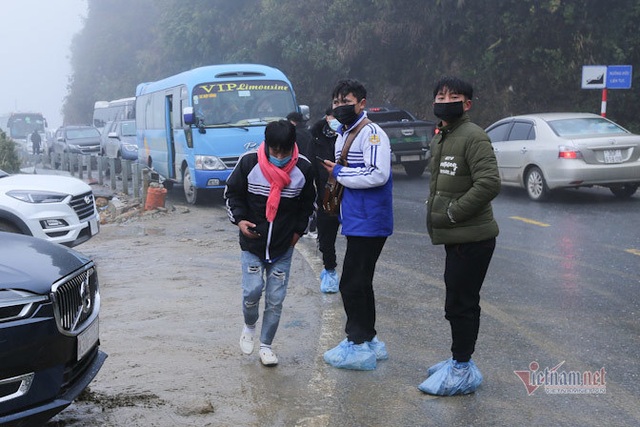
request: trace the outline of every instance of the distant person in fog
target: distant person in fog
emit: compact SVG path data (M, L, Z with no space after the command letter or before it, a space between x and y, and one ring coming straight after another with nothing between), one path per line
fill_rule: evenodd
M30 139L32 143L33 154L38 154L40 153L41 145L41 137L39 133L38 133L36 129L34 129L30 137Z

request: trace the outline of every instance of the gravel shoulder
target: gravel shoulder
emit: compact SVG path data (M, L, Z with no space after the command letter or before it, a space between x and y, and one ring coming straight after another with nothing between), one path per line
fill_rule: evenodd
M281 423L270 407L279 402L301 399L299 390L309 385L313 364L317 363L322 297L318 290L319 261L308 262L303 252L312 253L315 242L306 238L294 255L289 290L274 348L281 362L276 368L261 367L257 352L249 356L241 355L238 343L242 322L240 303L240 251L237 239L237 228L229 222L221 199L202 206L187 206L168 199L166 211L157 211L130 213L102 226L99 234L76 249L97 261L101 290L101 348L109 355L105 365L80 399L49 422L46 426L176 426L277 425ZM281 395L273 396L271 389L287 384ZM342 304L337 297L330 304Z

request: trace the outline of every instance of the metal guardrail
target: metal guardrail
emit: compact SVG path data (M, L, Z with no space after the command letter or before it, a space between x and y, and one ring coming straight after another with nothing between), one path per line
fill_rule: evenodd
M150 180L150 169L135 161L118 159L101 156L73 153L42 153L36 154L21 152L19 156L22 163L22 169L29 168L40 169L64 172L83 180L93 181L101 185L107 185L113 191L119 191L128 196L132 196L144 203Z

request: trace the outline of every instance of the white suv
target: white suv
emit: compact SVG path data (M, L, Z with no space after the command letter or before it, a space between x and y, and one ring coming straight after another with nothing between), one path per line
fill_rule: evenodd
M54 175L16 174L10 175L0 169L0 231L5 231L30 235L72 247L88 240L99 232L99 216L91 187L81 180L73 177Z

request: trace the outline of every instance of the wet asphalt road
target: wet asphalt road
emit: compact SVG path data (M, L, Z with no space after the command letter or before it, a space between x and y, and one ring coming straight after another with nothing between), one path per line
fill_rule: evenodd
M442 398L425 395L417 389L429 366L450 356L450 331L443 312L444 296L444 247L431 245L425 226L425 200L428 193L428 175L410 181L402 172L394 173L394 235L388 240L378 263L375 279L378 335L388 346L391 359L379 363L375 371L361 372L332 369L322 363L322 353L343 339L344 318L340 296L316 294L319 311L312 311L302 323L309 324L309 341L301 342L294 358L296 366L281 366L275 371L258 370L252 373L256 410L262 425L329 426L627 426L640 425L640 372L637 355L640 349L639 303L640 271L640 193L627 200L617 200L606 188L559 191L549 203L530 202L523 190L504 188L492 206L502 232L481 294L482 317L479 340L473 357L485 377L479 391L468 396ZM317 288L316 277L322 267L313 239L302 239L298 249L310 265L308 285ZM344 237L338 236L339 262L344 254ZM592 381L580 387L574 387L577 376ZM543 375L556 367L556 374ZM551 378L546 386L540 378Z
M354 414L354 425L423 425L443 426L530 425L630 426L640 424L640 372L637 355L640 348L639 303L640 271L640 193L629 200L617 200L606 188L560 191L549 204L529 201L523 190L504 188L494 203L494 213L501 229L495 253L481 295L482 314L480 335L474 357L485 377L483 385L473 396L440 398L423 395L414 388L425 378L425 368L449 356L449 327L443 316L444 285L442 279L444 263L444 247L431 245L425 227L425 200L428 193L428 177L410 181L401 173L396 173L394 183L395 232L385 247L378 266L375 282L378 311L378 334L387 344L392 355L388 362L381 362L375 374L345 375L336 387L344 402L345 412ZM531 377L531 368L541 373L563 362L553 380L558 387L545 387L541 380ZM568 387L576 383L564 379L586 374L594 387ZM347 384L357 383L356 393Z

